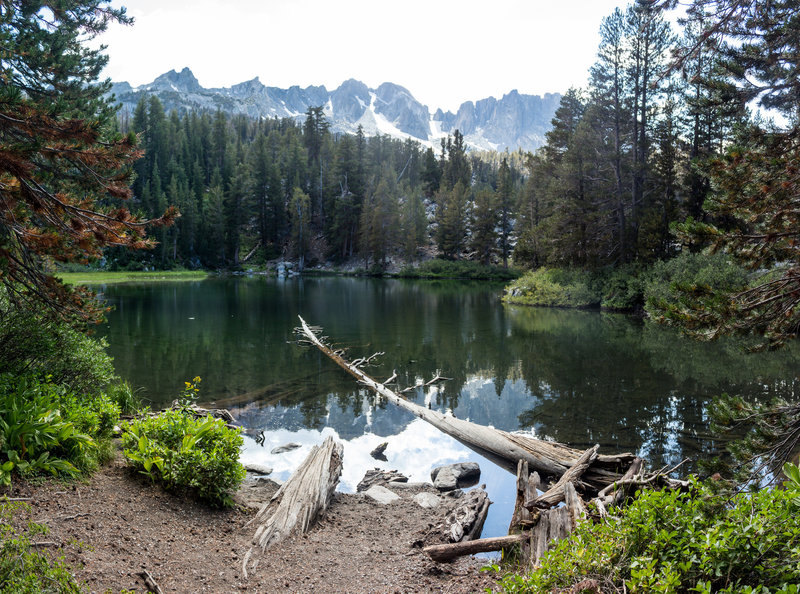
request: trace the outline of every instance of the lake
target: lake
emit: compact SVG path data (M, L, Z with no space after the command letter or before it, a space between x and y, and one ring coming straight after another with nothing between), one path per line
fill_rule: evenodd
M414 480L428 480L432 467L459 461L478 461L492 502L483 536L505 535L514 503L514 477L409 413L379 400L317 350L298 345L293 331L301 314L309 324L322 326L326 335L353 358L385 352L367 372L381 382L397 371L397 389L424 383L439 373L450 380L408 393L416 402L480 423L506 430L520 430L582 449L599 442L602 452L632 451L646 458L651 468L714 455L724 445L709 435L706 408L712 396L726 392L754 398L794 397L798 388L796 348L776 353L745 355L735 342L699 344L635 317L613 313L506 306L500 301L501 285L447 281L413 281L330 277L289 279L235 277L190 281L96 286L113 309L104 330L118 374L143 390L139 394L157 408L179 396L185 381L200 375L201 401L227 407L245 428L243 460L273 466L276 478L285 479L314 446L331 434L344 443L344 468L339 490L353 491L367 468L397 469ZM369 451L387 441L387 463L371 459ZM290 441L303 445L297 450L273 456L269 451ZM264 431L263 446L254 440Z

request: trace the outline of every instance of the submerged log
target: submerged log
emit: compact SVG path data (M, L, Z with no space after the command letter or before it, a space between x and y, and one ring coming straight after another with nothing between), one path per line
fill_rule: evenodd
M530 469L550 477L559 477L570 468L576 465L583 452L562 444L545 441L484 426L450 416L409 401L365 373L359 366L366 360L362 359L350 363L343 358L342 354L324 343L300 316L301 327L299 331L307 340L360 382L391 402L428 422L476 452L512 473L516 473L519 459L526 461ZM599 455L583 476L582 481L598 491L621 477L635 457L631 453L613 455Z
M295 530L306 533L318 516L326 510L340 477L342 470L343 446L331 437L327 437L321 446L315 446L306 458L292 475L260 510L251 522L256 522L258 526L253 538L253 544L259 546L263 551L285 538ZM253 551L252 547L246 554L243 563L243 576L247 578L247 565Z

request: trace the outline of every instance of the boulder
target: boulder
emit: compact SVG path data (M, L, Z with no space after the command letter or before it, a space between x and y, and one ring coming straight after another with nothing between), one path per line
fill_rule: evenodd
M422 492L415 495L413 499L415 503L426 509L433 509L439 506L441 502L440 498L432 493L426 492Z
M271 454L278 454L287 452L301 447L301 445L296 443L289 443L284 445L277 447L271 450Z
M253 463L247 463L243 465L246 471L254 474L263 475L268 475L272 473L273 469L264 465Z
M431 471L431 478L435 487L441 491L449 491L459 488L471 486L477 484L480 478L480 469L478 464L474 462L466 462L437 467Z
M388 446L388 442L384 442L379 445L372 451L370 452L370 456L375 459L383 461L388 461L385 455L385 451Z
M398 495L386 488L379 485L374 485L364 492L365 495L382 504L389 504L400 499Z

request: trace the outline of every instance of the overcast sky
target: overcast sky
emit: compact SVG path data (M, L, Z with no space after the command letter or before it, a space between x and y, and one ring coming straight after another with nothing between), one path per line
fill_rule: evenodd
M340 0L114 0L114 5L125 5L136 23L130 27L112 25L100 40L108 46L109 63L104 74L114 80L140 85L169 70L189 66L203 87L229 86L258 76L263 84L276 87L324 85L331 90L353 77L373 88L387 81L402 85L431 109L456 110L462 102L493 96L498 98L514 89L529 94L566 91L570 86L583 86L597 49L601 19L627 3L616 0L415 0L392 1Z

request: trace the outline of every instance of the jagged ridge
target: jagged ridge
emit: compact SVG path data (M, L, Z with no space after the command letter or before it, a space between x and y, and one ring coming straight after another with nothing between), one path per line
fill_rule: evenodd
M561 97L558 93L549 93L542 96L520 94L515 89L498 100L493 97L463 103L455 114L438 109L433 114L404 87L388 82L373 90L355 79L347 80L330 93L324 86L279 88L266 86L257 78L225 88L203 88L188 67L178 72L172 70L159 76L151 83L134 88L126 82L114 83L111 91L122 106L132 112L141 97L150 93L158 96L167 111L217 110L254 117L286 117L303 120L308 107L322 106L334 132L354 133L361 124L366 135L385 134L401 138L411 138L435 147L440 138L457 129L463 134L468 145L474 148L498 150L533 150L542 145Z

